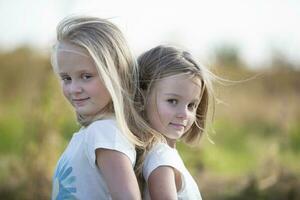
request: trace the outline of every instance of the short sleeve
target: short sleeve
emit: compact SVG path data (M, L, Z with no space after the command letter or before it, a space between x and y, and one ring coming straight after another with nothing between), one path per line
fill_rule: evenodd
M116 124L116 121L112 119L106 119L104 120L95 121L86 128L85 133L84 140L85 152L91 165L95 166L96 157L95 153L96 149L102 148L105 149L114 150L122 153L126 155L130 160L134 167L136 157L136 153L134 145L122 134Z
M181 166L180 168L181 161L178 156L177 152L166 144L162 143L158 143L160 144L155 145L146 156L145 159L143 167L143 174L144 178L148 183L148 179L151 173L157 168L161 166L169 166L181 171Z

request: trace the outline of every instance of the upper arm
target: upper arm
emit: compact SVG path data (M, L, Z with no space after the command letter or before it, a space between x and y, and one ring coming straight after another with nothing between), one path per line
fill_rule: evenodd
M138 185L137 181L130 159L124 154L120 152L114 150L104 149L96 149L96 159L97 165L101 171L113 199L141 199Z
M161 166L157 168L150 174L150 175L148 179L148 186L149 192L151 199L160 200L158 199L171 200L175 199L177 200L177 192L175 178L175 172L173 168L168 166Z

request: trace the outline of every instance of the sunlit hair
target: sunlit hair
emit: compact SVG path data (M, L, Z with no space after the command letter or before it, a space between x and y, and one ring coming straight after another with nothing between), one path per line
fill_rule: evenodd
M77 118L79 123L84 126L88 126L92 122L96 120L106 118L113 114L115 115L118 124L122 132L136 145L142 145L140 139L135 135L130 127L134 121L135 117L135 112L133 104L132 97L138 85L136 80L138 75L136 62L122 33L116 26L107 20L94 17L85 17L77 16L66 18L61 21L57 27L57 42L56 47L61 43L71 43L87 50L94 62L100 77L103 81L112 98L112 102L107 105L97 116L88 117L77 114ZM54 48L51 61L55 72L57 68L57 63L56 58L57 48Z

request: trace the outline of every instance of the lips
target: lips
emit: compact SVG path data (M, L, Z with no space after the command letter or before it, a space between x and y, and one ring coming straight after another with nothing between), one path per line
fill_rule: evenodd
M86 101L91 98L88 97L86 98L80 98L72 99L73 104L79 106L83 105L85 101Z
M178 123L170 123L170 125L171 125L177 129L180 129L185 128L185 125Z

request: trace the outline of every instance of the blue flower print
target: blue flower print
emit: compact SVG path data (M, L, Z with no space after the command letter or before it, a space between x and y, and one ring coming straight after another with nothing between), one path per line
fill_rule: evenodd
M56 172L54 176L53 185L53 187L52 200L76 200L76 198L73 193L76 193L76 188L74 187L74 183L76 179L76 177L72 175L73 168L67 164L69 163L64 159L62 159L59 163Z

